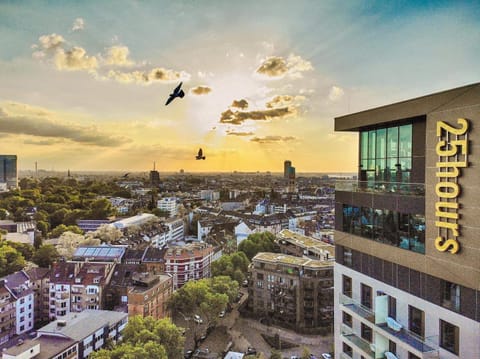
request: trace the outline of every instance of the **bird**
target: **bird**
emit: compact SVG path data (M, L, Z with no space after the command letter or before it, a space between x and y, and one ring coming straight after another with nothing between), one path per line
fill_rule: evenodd
M173 91L169 96L168 100L166 101L165 106L166 106L170 103L177 97L183 98L185 94L183 90L181 88L183 82L180 82L180 83Z
M202 148L200 148L196 157L196 160L205 160L206 158L207 157L203 156L203 153Z
M130 173L127 173L122 176L123 178L127 178Z

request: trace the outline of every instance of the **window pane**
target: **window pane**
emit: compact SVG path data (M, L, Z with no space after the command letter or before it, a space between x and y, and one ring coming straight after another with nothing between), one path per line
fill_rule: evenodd
M386 156L386 129L378 129L376 133L376 158L385 158Z
M405 125L400 127L399 130L399 156L402 157L411 157L412 141L412 126L410 123L409 125Z
M459 328L456 326L447 322L440 320L440 346L445 349L453 353L458 355L459 351Z
M361 133L361 154L360 158L363 159L369 158L368 157L368 132L366 131Z
M398 155L398 127L387 128L387 157L397 157Z
M374 159L375 158L376 148L376 131L372 130L374 131L369 131L369 141L368 156L370 159Z
M409 306L409 330L423 338L424 335L424 312L419 309L412 306Z

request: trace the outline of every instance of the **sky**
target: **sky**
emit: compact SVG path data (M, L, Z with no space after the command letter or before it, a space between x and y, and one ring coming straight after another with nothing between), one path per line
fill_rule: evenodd
M36 162L41 169L64 171L88 170L149 171L155 163L159 172L258 171L282 172L284 160L290 160L298 172L354 172L357 168L358 134L333 131L335 117L480 81L480 1L404 1L214 0L144 1L123 0L97 1L0 1L0 154L17 154L19 170L33 170ZM165 106L168 96L181 81L186 95ZM199 148L203 149L206 160L194 160Z

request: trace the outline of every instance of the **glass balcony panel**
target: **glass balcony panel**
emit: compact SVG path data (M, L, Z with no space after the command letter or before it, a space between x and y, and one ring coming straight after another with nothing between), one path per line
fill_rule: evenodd
M349 342L348 344L353 346L359 349L369 358L374 359L375 357L375 353L372 349L372 344L362 338L358 335L356 335L352 329L347 326L342 324L341 329L341 333L344 338Z
M345 307L354 313L355 313L361 317L373 323L375 322L375 315L373 311L369 308L354 300L346 295L340 294L340 303Z

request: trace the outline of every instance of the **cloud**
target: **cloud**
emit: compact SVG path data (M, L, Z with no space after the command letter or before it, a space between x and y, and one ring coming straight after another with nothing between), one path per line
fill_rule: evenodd
M331 88L328 96L329 100L334 101L336 101L340 99L344 94L344 90L341 88L337 86L332 86L332 88Z
M36 140L27 139L23 141L24 144L31 145L48 146L64 142L61 140L54 139Z
M72 31L79 31L84 29L85 22L84 21L82 18L76 18L72 26Z
M66 51L63 49L58 49L55 55L55 64L58 70L67 70L71 71L82 70L95 70L98 66L98 62L95 56L87 56L86 52L83 48L79 47L74 47L70 50Z
M186 81L190 79L190 75L186 72L182 71L176 71L168 69L160 68L155 68L149 71L142 71L122 72L113 70L109 70L108 77L120 82L125 83L150 84L157 81L162 82Z
M237 108L244 109L248 108L248 102L244 99L240 99L242 100L234 100L231 106L232 107Z
M287 137L279 136L267 136L263 137L255 137L251 139L250 140L250 141L255 142L262 144L273 143L283 142L287 142L297 140L297 138L293 136L285 136Z
M302 101L306 98L303 96L280 95L279 95L273 98L273 99L266 103L266 107L269 108L275 108L289 106L294 105L294 104Z
M267 58L262 61L261 65L257 68L256 73L269 77L274 78L282 78L287 75L292 78L302 78L302 72L312 70L313 68L312 64L309 61L305 60L299 56L292 54L286 59L282 57L272 56Z
M134 62L128 58L130 52L127 46L113 46L109 48L108 47L105 60L106 64L110 65L119 66L130 66L134 64Z
M192 94L199 95L205 95L211 92L213 90L209 87L205 86L198 86L196 87L191 89L190 91Z
M53 33L49 35L43 35L39 37L39 43L41 48L45 50L50 50L55 49L61 46L65 43L65 39L60 35L58 35L54 33Z
M226 134L229 136L238 136L242 137L251 136L255 134L252 132L237 132L228 130Z
M239 125L246 121L246 120L263 121L282 118L295 115L297 112L295 107L286 107L282 108L279 108L263 110L243 112L239 111L233 111L229 109L223 112L221 115L220 123L223 123L235 125Z
M126 138L99 133L98 129L94 126L81 126L69 123L62 123L54 118L54 115L46 111L33 108L27 105L19 106L15 104L9 107L17 111L18 113L11 113L6 109L0 107L0 133L19 134L50 138L54 138L58 140L65 139L80 143L83 143L105 147L114 147L130 141Z

